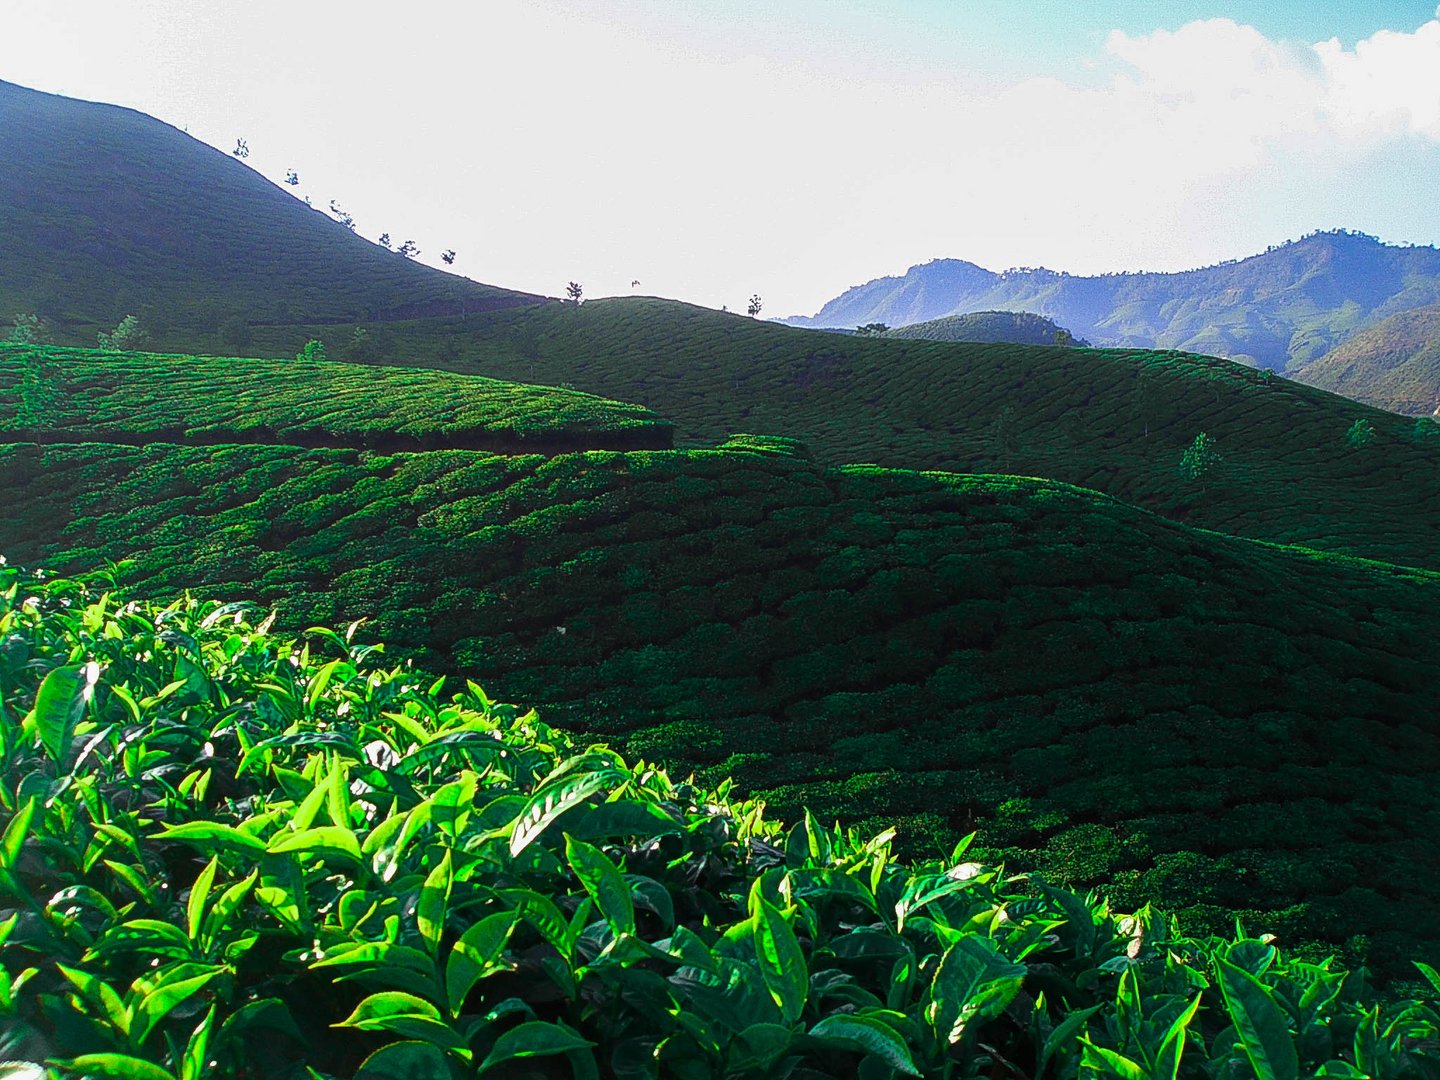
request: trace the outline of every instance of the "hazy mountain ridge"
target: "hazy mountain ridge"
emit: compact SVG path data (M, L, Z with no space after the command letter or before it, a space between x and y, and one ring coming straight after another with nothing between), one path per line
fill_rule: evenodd
M1426 415L1440 410L1440 307L1427 307L1396 313L1361 331L1298 373L1300 381L1402 414Z
M883 322L893 327L982 310L1029 311L1049 318L1096 345L1178 349L1219 355L1293 373L1320 357L1367 324L1406 309L1440 303L1440 249L1386 245L1374 237L1342 230L1315 234L1238 261L1177 273L1124 273L1085 277L1041 268L1020 268L997 273L959 260L940 260L912 267L904 276L882 278L848 290L825 305L815 316L784 319L788 325L824 328Z

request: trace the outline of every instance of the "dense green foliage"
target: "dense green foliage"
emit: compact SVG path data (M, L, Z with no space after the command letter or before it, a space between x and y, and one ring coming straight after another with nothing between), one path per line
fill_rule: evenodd
M200 442L273 441L361 447L419 447L521 448L538 444L569 448L665 448L671 444L670 424L645 409L570 390L524 385L438 371L358 366L321 360L268 360L135 354L0 344L0 434L44 432L47 439L131 442L163 438ZM22 410L25 373L43 369L55 393L40 425L31 410Z
M815 317L786 320L796 326L847 328L875 320L897 327L960 313L987 310L1029 311L1044 315L1089 341L1106 346L1176 349L1230 357L1274 369L1295 369L1315 360L1366 325L1400 311L1440 302L1440 251L1432 247L1386 246L1373 237L1342 231L1315 234L1239 261L1178 273L1119 273L1088 277L1041 269L1013 269L998 274L960 260L939 260L911 268L904 276L881 278L853 288L825 305Z
M150 117L130 110L44 94L0 81L0 266L0 311L7 320L17 311L46 315L63 343L94 343L96 332L113 330L125 315L136 314L160 348L202 347L196 336L213 334L231 318L246 324L284 324L324 316L334 320L367 320L535 303L541 298L480 284L432 269L373 245L228 156ZM282 351L292 354L304 340Z
M245 605L175 601L162 608L123 602L65 578L42 583L0 567L0 896L10 912L0 919L0 1057L47 1063L64 1076L140 1080L220 1078L415 1080L487 1076L661 1077L1206 1077L1439 1077L1440 976L1423 966L1425 1000L1376 1000L1361 976L1284 956L1265 938L1187 938L1150 909L1121 918L1093 899L963 860L963 841L947 861L906 867L891 860L889 838L824 829L809 815L786 832L751 804L625 760L601 744L581 749L528 713L492 701L473 683L455 696L404 667L381 667L379 647L327 629L311 629L304 644L251 621Z
M650 407L674 422L679 445L715 445L736 430L799 438L826 462L1046 477L1097 489L1192 524L1258 539L1302 544L1410 565L1440 567L1440 444L1415 440L1412 422L1230 362L1187 354L904 341L803 332L666 300L594 300L579 308L541 308L389 326L382 356L399 363L435 363L505 379L566 385ZM1175 463L1202 429L1221 445L1227 461L1200 492L1179 477ZM1344 435L1358 417L1370 418L1378 438L1363 454L1348 453ZM257 339L263 347L283 350L287 332ZM334 338L342 328L313 328L305 332Z
M1084 345L1088 343L1074 339L1070 332L1044 316L1014 311L983 311L951 316L891 329L883 334L889 338L984 343L1007 343L1037 345Z
M1440 408L1440 307L1431 306L1398 313L1354 335L1332 351L1300 370L1295 376L1305 383L1395 412L1413 415L1428 415Z
M466 671L506 698L541 705L555 724L617 738L644 757L727 773L791 811L802 803L851 823L899 823L909 849L927 851L977 827L983 847L1073 882L1113 880L1122 903L1154 897L1211 927L1242 910L1262 929L1371 947L1378 963L1391 965L1438 925L1440 881L1431 839L1440 825L1434 675L1440 656L1434 623L1440 576L1195 532L1095 494L1046 481L822 467L782 440L745 439L720 451L504 457L457 451L388 456L290 447L9 447L0 452L0 504L24 509L0 518L0 551L65 568L122 559L121 580L154 597L191 585L211 595L257 594L293 627L373 615L382 634L431 669Z

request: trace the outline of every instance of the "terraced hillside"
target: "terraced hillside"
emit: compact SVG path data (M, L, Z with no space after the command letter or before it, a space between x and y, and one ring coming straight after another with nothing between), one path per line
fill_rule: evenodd
M1006 343L1036 345L1084 345L1089 343L1076 340L1069 332L1051 320L1028 312L1002 311L984 311L958 315L892 328L882 333L887 338L982 343Z
M678 445L712 446L734 430L797 437L825 462L1042 476L1094 488L1192 524L1259 539L1302 544L1413 565L1440 566L1440 444L1417 434L1414 422L1230 362L1188 354L880 340L795 330L664 300L627 299L392 325L386 356L397 362L435 364L509 379L564 385L647 405L675 423ZM1185 482L1178 469L1181 455L1201 431L1213 437L1224 459L1201 484ZM1361 447L1346 438L1358 418L1372 424L1376 437ZM310 327L305 331L333 341L348 327Z
M1297 380L1398 413L1425 416L1440 410L1440 305L1398 313L1354 335L1343 344L1295 373Z
M1199 926L1245 911L1252 926L1341 943L1364 934L1382 959L1410 947L1405 928L1440 926L1435 773L1440 763L1432 690L1440 643L1433 631L1440 576L1200 533L1095 494L1047 481L821 466L793 444L746 438L720 450L500 457L462 450L393 455L287 446L4 446L0 461L0 548L14 561L78 567L116 559L128 587L158 596L185 584L216 596L258 591L292 627L375 614L375 629L431 670L461 668L507 699L539 705L561 726L618 737L647 757L727 771L787 809L802 801L849 821L900 821L910 845L923 848L980 827L985 848L1076 882L1111 880L1121 903L1150 898L1184 910Z
M265 360L108 352L89 349L0 345L0 433L16 441L104 441L138 443L160 440L212 443L259 442L395 449L469 448L494 450L667 448L672 444L671 425L648 410L571 390L522 385L474 376L406 368L367 367L315 360Z
M0 81L0 283L0 311L6 322L20 311L46 316L64 342L92 344L97 330L113 328L124 315L135 313L162 345L215 348L214 336L224 324L283 324L309 318L381 320L406 315L453 313L540 302L542 298L482 284L432 269L363 240L319 209L312 209L236 160L151 117L131 110L45 94Z

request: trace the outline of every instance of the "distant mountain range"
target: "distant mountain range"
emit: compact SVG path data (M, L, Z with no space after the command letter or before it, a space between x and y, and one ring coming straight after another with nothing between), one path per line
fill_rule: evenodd
M1245 259L1180 273L1123 273L1086 277L1045 269L1020 268L997 273L966 261L946 259L915 266L902 276L880 278L852 288L824 305L815 316L784 319L789 325L818 328L853 327L876 322L898 327L984 310L1029 311L1046 317L1096 345L1176 349L1221 356L1295 375L1366 326L1408 309L1440 304L1440 249L1386 245L1373 236L1343 230L1317 233Z
M1303 369L1296 375L1300 381L1399 413L1418 415L1440 411L1440 305L1396 313L1360 331L1331 352Z

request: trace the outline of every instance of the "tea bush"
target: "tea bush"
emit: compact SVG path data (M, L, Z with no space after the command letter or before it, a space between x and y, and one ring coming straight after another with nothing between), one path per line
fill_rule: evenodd
M201 1077L387 1080L497 1076L860 1077L1440 1077L1440 975L1420 964L1419 998L1377 995L1362 974L1286 956L1266 937L1185 937L1153 909L1117 916L1103 901L967 860L965 841L945 861L905 865L891 858L890 837L827 829L807 813L789 829L766 817L763 806L626 759L602 744L583 746L469 683L457 694L362 642L356 626L282 637L248 605L181 598L164 605L127 602L82 579L42 579L0 567L0 1052L11 1075L196 1080Z

